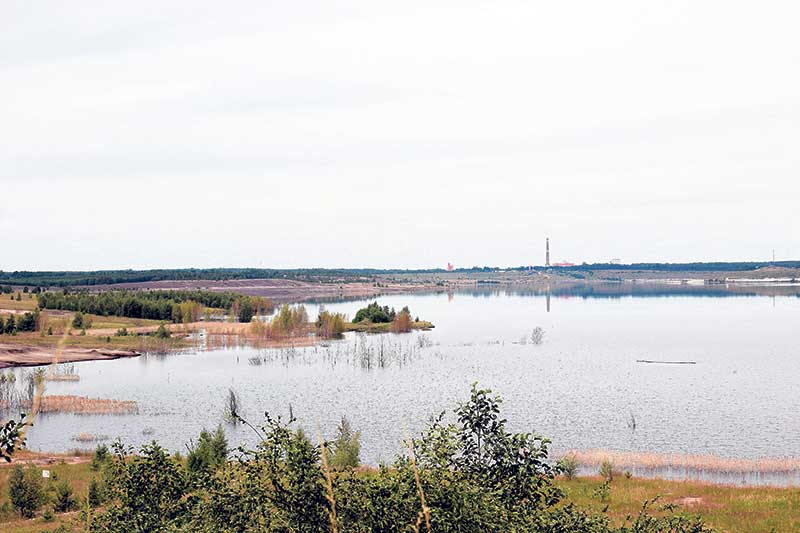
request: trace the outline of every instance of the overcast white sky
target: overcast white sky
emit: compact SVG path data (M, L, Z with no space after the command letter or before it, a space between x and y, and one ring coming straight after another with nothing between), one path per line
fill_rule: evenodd
M544 237L550 236L554 260L609 261L767 260L774 248L779 259L800 259L800 32L800 8L796 2L595 2L415 2L205 2L3 1L0 14L0 270L242 266L409 267L542 264Z

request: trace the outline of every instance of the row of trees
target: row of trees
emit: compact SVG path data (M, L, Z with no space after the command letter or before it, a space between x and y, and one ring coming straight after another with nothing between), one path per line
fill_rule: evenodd
M44 292L38 295L39 308L65 310L106 316L118 316L159 320L176 322L177 323L198 321L206 308L217 308L236 315L240 321L249 322L254 314L267 314L273 312L273 304L268 298L245 296L230 292L192 291L107 291L99 293L93 293L85 291L71 292L65 290L57 292Z
M5 320L0 316L0 334L13 334L17 332L28 332L37 331L39 328L39 322L40 314L38 310L31 312L26 312L16 318L14 314L9 314Z
M301 305L294 307L284 304L275 316L270 321L261 321L259 320L251 322L250 333L257 337L264 339L276 339L297 336L305 333L309 318L305 306Z

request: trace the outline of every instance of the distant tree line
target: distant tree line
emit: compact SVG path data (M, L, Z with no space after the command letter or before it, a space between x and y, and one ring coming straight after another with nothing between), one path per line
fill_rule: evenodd
M85 271L28 271L0 272L0 283L20 286L53 287L86 286L142 282L188 280L276 279L286 279L327 282L336 282L344 279L361 280L381 275L406 274L431 274L448 272L443 268L420 269L371 269L367 268L339 269L308 268L300 269L225 268L205 269L181 269L129 270ZM800 261L755 262L704 262L682 263L642 263L624 264L598 263L559 267L548 267L556 270L567 271L623 270L666 271L745 271L770 266L790 268L800 268ZM499 271L500 267L474 266L467 268L457 268L452 272L467 273L487 273ZM545 267L517 266L502 269L522 271L533 268L537 270Z
M272 302L266 298L246 296L230 292L216 292L196 290L186 291L107 291L99 293L84 291L71 292L64 290L43 292L38 295L39 308L44 309L66 310L105 316L118 316L178 322L188 322L198 320L202 307L222 309L234 313L240 321L249 322L254 314L272 313L273 307Z

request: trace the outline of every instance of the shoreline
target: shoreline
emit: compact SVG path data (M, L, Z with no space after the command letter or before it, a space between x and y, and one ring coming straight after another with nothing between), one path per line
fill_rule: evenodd
M59 349L55 346L50 348L25 344L0 344L0 369L19 367L27 367L44 366L56 363L69 363L98 360L113 360L121 358L137 357L143 354L139 351L96 347L97 348L82 348L66 347Z

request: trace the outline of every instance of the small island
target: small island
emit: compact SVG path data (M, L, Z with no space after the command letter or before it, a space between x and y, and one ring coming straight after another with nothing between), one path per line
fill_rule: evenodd
M352 322L345 324L345 331L376 333L386 332L405 333L415 329L428 330L434 327L432 323L427 321L421 321L418 316L413 318L407 305L398 312L393 308L386 306L381 307L376 301L358 310Z

